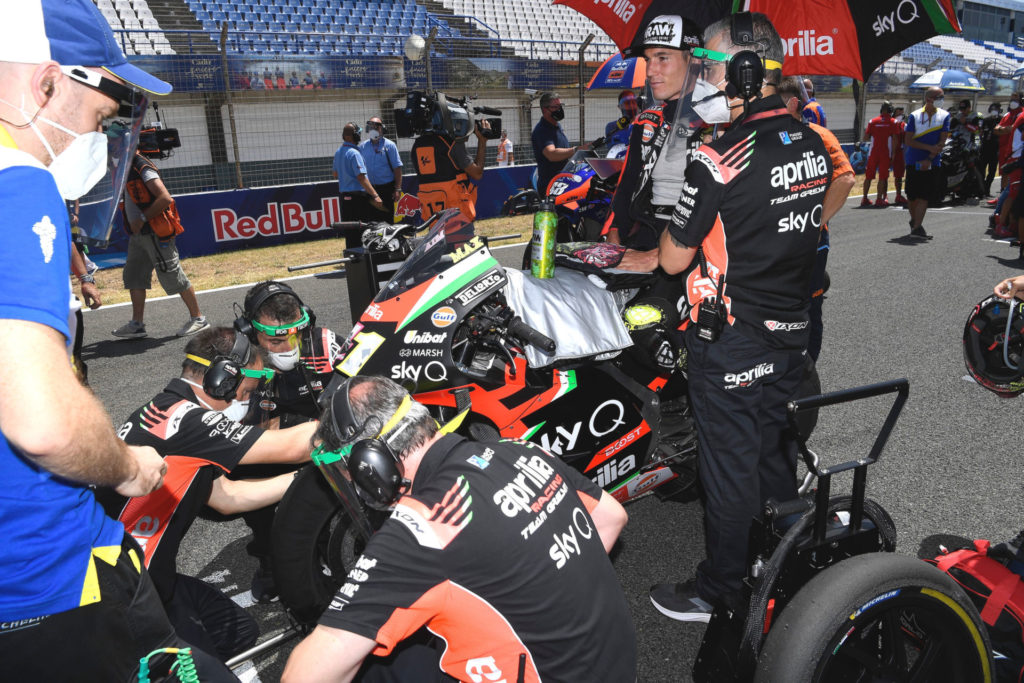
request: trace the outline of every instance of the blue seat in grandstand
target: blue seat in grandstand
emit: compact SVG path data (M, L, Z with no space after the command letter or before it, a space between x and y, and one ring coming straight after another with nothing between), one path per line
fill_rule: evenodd
M214 21L221 22L226 21L226 14L221 10L217 9L215 10L211 10L211 17Z
M267 24L255 20L252 24L251 29L253 32L262 33L268 30Z
M285 22L284 29L287 32L297 32L299 29L299 24L293 21Z
M308 22L304 22L299 24L299 30L304 33L309 33L313 32L314 28L313 24Z
M283 31L284 27L282 23L277 21L272 21L267 24L267 30L273 33L279 33Z
M242 17L240 12L233 10L227 12L227 20L234 22L241 21Z
M202 26L204 31L209 32L215 32L219 30L219 23L212 20L208 19L206 20L202 20Z
M314 30L318 33L328 33L330 30L330 24L321 22L314 25Z
M234 21L234 29L239 32L249 32L252 30L251 23L244 21Z

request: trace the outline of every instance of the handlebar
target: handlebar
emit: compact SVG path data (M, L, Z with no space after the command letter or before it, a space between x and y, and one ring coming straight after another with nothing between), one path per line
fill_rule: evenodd
M359 221L342 221L340 222L332 223L331 228L338 231L344 230L365 229L370 227L370 223Z
M510 333L530 344L537 347L546 353L550 354L556 350L556 342L535 329L516 316L509 323L508 328Z

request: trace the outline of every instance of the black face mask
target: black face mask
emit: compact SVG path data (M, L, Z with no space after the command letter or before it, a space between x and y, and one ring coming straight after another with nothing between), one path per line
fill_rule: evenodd
M559 107L558 109L551 112L553 120L559 121L563 120L565 116L564 107Z

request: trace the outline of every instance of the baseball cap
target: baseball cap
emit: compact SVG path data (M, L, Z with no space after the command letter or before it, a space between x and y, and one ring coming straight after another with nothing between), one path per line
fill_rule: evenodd
M129 63L116 41L112 31L105 18L91 0L19 0L17 10L6 22L0 22L0 61L33 64L52 60L64 66L100 67L139 90L158 95L167 95L172 89L170 84Z
M625 58L642 56L644 49L651 47L663 47L681 50L689 50L695 47L703 47L702 32L696 23L685 17L678 15L659 15L650 20L643 30L638 32L633 42L623 53Z

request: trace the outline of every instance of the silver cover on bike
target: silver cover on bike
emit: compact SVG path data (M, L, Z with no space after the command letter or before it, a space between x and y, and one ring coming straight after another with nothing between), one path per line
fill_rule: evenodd
M620 305L613 294L591 283L584 274L564 268L555 270L554 277L549 279L537 279L522 271L506 269L508 281L503 290L508 304L527 324L554 340L557 344L555 354L549 355L529 344L525 350L528 363L532 367L543 367L557 361L591 357L602 360L616 356L621 350L632 345L632 340L622 320Z

